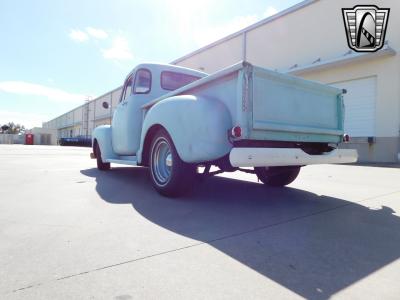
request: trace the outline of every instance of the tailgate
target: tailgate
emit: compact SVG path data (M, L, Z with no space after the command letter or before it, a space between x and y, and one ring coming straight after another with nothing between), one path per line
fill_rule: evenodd
M252 80L252 124L251 137L257 139L317 142L339 142L343 134L343 108L342 90L314 82L256 67L254 66Z

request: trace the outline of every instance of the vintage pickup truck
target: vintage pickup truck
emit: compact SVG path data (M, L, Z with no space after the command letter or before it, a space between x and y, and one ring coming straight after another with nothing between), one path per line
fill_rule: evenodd
M151 64L139 64L126 78L120 100L113 117L111 126L99 126L93 131L92 140L93 152L90 157L97 159L97 167L101 170L110 170L110 163L114 163L149 167L152 183L158 192L167 196L179 196L192 187L196 177L213 175L223 172L240 170L256 174L261 182L270 186L284 186L296 179L302 166L313 164L340 163L351 163L357 161L357 151L349 149L338 149L338 144L347 138L343 131L344 115L343 90L258 67L244 61L210 75L194 70L173 65ZM109 103L102 103L107 108Z

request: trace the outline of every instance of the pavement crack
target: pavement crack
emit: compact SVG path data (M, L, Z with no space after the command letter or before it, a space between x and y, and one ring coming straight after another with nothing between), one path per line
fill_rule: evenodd
M29 289L35 287L37 287L41 285L41 283L37 283L39 284L35 284L20 288L16 289L12 291L13 293L24 290Z
M127 264L136 262L184 250L192 248L206 244L212 244L224 240L264 230L275 227L281 225L286 224L311 217L329 212L346 207L356 205L366 201L372 200L378 198L400 193L400 191L396 191L380 195L366 198L358 201L350 202L344 204L321 210L311 213L277 222L263 226L258 227L244 231L204 241L173 249L160 252L113 264L74 274L61 277L55 279L55 281L60 281L72 278L79 276L86 275L95 272L120 266ZM12 292L16 292L28 289L42 285L42 283L36 284L14 290Z
M231 238L259 231L281 225L293 222L299 220L314 216L332 211L345 207L354 205L377 198L383 197L395 194L400 192L400 191L396 191L389 193L385 194L371 197L367 198L357 201L347 203L329 208L304 215L288 219L274 223L263 226L257 227L249 230L236 233L222 237L203 242L211 245L211 243Z
M400 191L396 191L389 193L385 194L371 197L363 199L359 201L347 203L315 212L277 222L263 226L258 227L248 230L228 235L213 239L192 244L187 246L161 252L156 253L149 255L133 259L110 265L105 266L87 271L74 274L62 277L55 279L58 281L71 278L78 276L119 266L143 260L167 254L184 250L198 246L206 244L212 244L216 242L240 236L271 228L274 227L310 217L336 210L341 208L358 204L364 201L368 201L373 199L390 195L400 193Z
M87 271L74 274L62 277L56 279L56 281L58 281L75 277L87 274L94 272L103 270L123 265L155 257L170 253L176 252L197 246L208 243L206 242L200 242L193 244L183 247L173 249L148 255L134 259L129 260L118 263L105 266Z

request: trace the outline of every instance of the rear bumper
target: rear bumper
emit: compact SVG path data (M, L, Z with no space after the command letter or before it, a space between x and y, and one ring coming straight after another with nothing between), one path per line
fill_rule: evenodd
M237 167L246 167L291 166L298 166L316 164L347 163L353 163L357 161L358 157L357 151L352 149L336 149L320 155L310 155L298 148L233 148L229 155L229 159L232 166Z

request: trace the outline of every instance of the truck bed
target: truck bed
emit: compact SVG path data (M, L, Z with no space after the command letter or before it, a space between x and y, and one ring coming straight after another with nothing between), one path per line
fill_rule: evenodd
M141 107L146 111L158 102L175 95L191 95L205 97L211 100L223 102L231 113L233 126L241 126L243 134L241 139L252 140L284 141L322 143L337 143L342 140L343 132L343 126L344 108L342 96L342 90L333 87L255 66L244 61L210 75L152 101Z
M250 134L250 139L261 139L310 142L340 142L343 134L343 109L342 90L333 87L291 76L256 67L253 67L252 80L250 96L252 107L252 122Z

